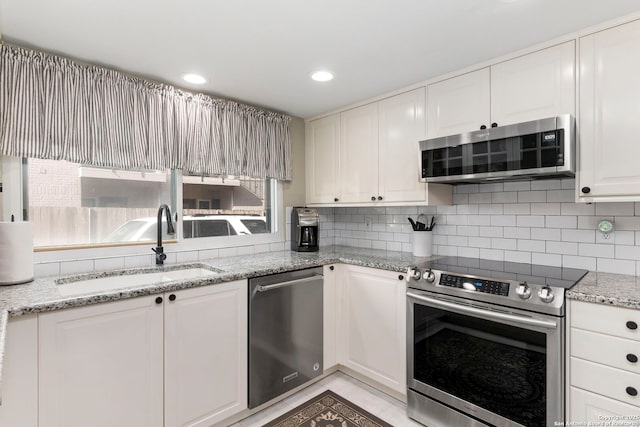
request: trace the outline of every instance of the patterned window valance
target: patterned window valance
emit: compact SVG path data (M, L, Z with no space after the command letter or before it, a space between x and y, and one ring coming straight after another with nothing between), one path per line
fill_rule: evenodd
M121 169L150 170L180 169L187 173L206 176L242 176L291 180L291 145L289 127L290 117L223 99L215 99L205 95L188 93L171 86L151 82L102 67L81 64L66 58L0 43L0 153L9 156L65 160L86 165Z

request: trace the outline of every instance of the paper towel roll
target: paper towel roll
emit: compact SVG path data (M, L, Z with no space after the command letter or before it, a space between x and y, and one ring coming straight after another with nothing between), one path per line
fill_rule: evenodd
M33 237L32 226L30 222L0 222L0 285L9 285L23 283L32 281L34 276L33 269Z

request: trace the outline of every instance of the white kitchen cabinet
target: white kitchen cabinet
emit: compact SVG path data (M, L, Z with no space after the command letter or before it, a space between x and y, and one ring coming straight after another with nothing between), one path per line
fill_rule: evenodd
M209 426L247 408L247 282L243 280L216 285L187 289L165 294L165 360L165 427L183 427Z
M342 279L342 264L328 265L323 267L323 362L323 366L325 372L333 368L338 364L337 353L337 334L338 326L337 322L338 310L338 287L341 283Z
M339 166L340 132L340 113L306 123L305 157L306 173L306 204L316 204L337 202L340 195Z
M8 319L5 347L5 355L2 370L2 403L0 407L0 426L38 427L38 323L36 315L28 315Z
M451 203L451 186L434 184L419 183L419 154L418 141L425 138L425 88L419 88L383 100L309 122L306 127L306 203L310 205L383 206L389 204L413 203L435 205Z
M247 281L238 281L113 302L44 313L39 316L39 397L40 427L108 426L155 427L209 426L247 408Z
M340 114L341 131L340 158L339 162L341 191L340 201L346 203L354 203L370 201L376 201L380 195L378 189L378 103L373 103L345 111Z
M401 394L406 396L406 285L404 280L400 280L398 273L356 266L343 265L343 283L339 290L341 305L338 321L340 326L338 355L340 364Z
M598 416L623 416L640 414L640 374L637 366L640 355L640 338L637 327L640 316L640 311L636 310L578 301L570 301L569 308L570 327L569 332L569 405L568 412L573 422L602 421Z
M472 72L429 85L427 100L427 138L433 138L478 130L483 126L490 127L494 125L500 126L551 117L569 113L575 116L575 41L570 41L506 61Z
M127 427L155 427L163 425L163 305L156 303L156 295L121 301L62 310L39 314L39 409L40 427Z
M588 392L575 387L571 387L570 398L572 405L568 414L569 419L565 425L571 425L569 422L575 423L572 425L586 425L590 422L594 425L622 425L626 422L630 425L637 425L637 421L640 420L640 408L611 399L602 396L598 394Z
M483 125L488 127L490 123L490 72L488 67L429 85L427 91L427 138L433 138L462 133L480 129Z
M640 66L640 21L634 21L628 24L622 25L580 38L579 42L580 56L580 112L579 131L580 137L578 187L579 199L586 202L608 201L640 200L640 169L637 164L640 153L640 146L637 142L637 137L640 131L640 102L640 82L637 71Z

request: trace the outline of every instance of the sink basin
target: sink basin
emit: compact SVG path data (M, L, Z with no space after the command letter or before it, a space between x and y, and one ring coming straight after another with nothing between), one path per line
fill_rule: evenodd
M58 290L62 296L68 296L106 291L175 281L180 280L199 279L220 274L220 271L208 268L189 266L191 267L174 269L167 271L153 271L145 272L135 271L129 272L125 271L117 272L105 277L90 277L82 276L78 280L70 279L65 279L64 283L58 283Z

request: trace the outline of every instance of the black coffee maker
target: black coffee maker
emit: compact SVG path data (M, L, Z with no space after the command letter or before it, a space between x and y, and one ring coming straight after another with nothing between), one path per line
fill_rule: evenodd
M317 210L312 208L300 207L292 207L291 230L291 249L295 251L304 252L309 252L318 251L319 247L319 232L318 228L319 222Z

